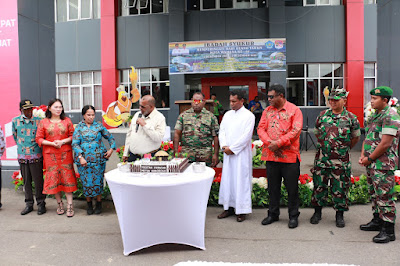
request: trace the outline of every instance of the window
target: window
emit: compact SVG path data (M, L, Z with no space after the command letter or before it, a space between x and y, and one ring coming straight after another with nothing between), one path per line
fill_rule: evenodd
M306 6L315 6L332 5L341 5L342 0L303 0L303 5Z
M364 105L368 103L371 99L370 92L372 89L377 87L377 78L376 80L377 74L377 67L376 63L372 62L365 62L364 65Z
M168 8L169 0L120 0L120 13L122 16L135 15L143 14L162 13L168 13Z
M330 88L340 86L338 87L343 87L343 64L299 64L295 65L287 65L287 99L291 102L299 106L326 106L325 98L323 92L326 87Z
M376 0L364 0L364 4L376 4Z
M155 99L157 108L169 108L170 105L169 100L169 79L168 68L149 68L145 69L137 69L138 73L138 87L141 97L148 94L152 95ZM120 84L125 86L125 90L129 93L131 90L131 83L128 75L132 72L129 68L124 70L120 70ZM132 105L131 109L139 109L139 102L137 102Z
M187 0L187 10L200 10L223 9L232 8L239 9L254 8L258 8L265 7L267 2L267 0Z
M102 95L101 74L100 70L95 72L86 72L64 73L60 73L56 75L57 91L57 98L61 99L63 103L65 111L79 111L86 105L93 105L97 111L102 111Z
M99 19L101 15L100 12L100 0L55 0L55 22L61 22L72 21L88 19Z

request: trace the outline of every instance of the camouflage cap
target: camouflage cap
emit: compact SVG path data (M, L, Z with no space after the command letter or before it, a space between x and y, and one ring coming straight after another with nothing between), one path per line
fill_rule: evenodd
M392 96L393 92L393 90L389 87L385 86L381 86L376 88L375 88L370 91L371 96L372 95L379 96Z
M341 100L339 99L346 98L348 94L348 93L344 88L340 88L339 87L335 88L332 88L332 89L329 95L328 99Z

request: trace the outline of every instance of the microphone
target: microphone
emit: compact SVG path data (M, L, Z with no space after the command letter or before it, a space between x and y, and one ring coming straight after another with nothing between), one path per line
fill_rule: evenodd
M136 127L136 134L138 132L139 124L137 124ZM142 113L141 112L138 116L138 118L141 118L142 117Z

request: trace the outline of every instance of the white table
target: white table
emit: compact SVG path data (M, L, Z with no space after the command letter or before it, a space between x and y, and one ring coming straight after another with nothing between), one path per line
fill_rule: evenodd
M165 243L175 243L193 246L205 250L204 235L206 211L210 190L215 171L207 167L204 173L194 173L190 165L182 174L153 174L125 173L116 169L106 173L105 177L110 188L119 221L123 243L125 257L131 253L150 246Z

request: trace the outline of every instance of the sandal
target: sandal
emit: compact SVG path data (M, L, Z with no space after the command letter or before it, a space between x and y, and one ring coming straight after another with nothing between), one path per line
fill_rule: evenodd
M65 213L63 205L63 202L61 201L59 202L58 203L57 214L59 215L63 215Z
M72 206L72 204L68 204L67 211L67 217L70 218L74 216L73 204Z

